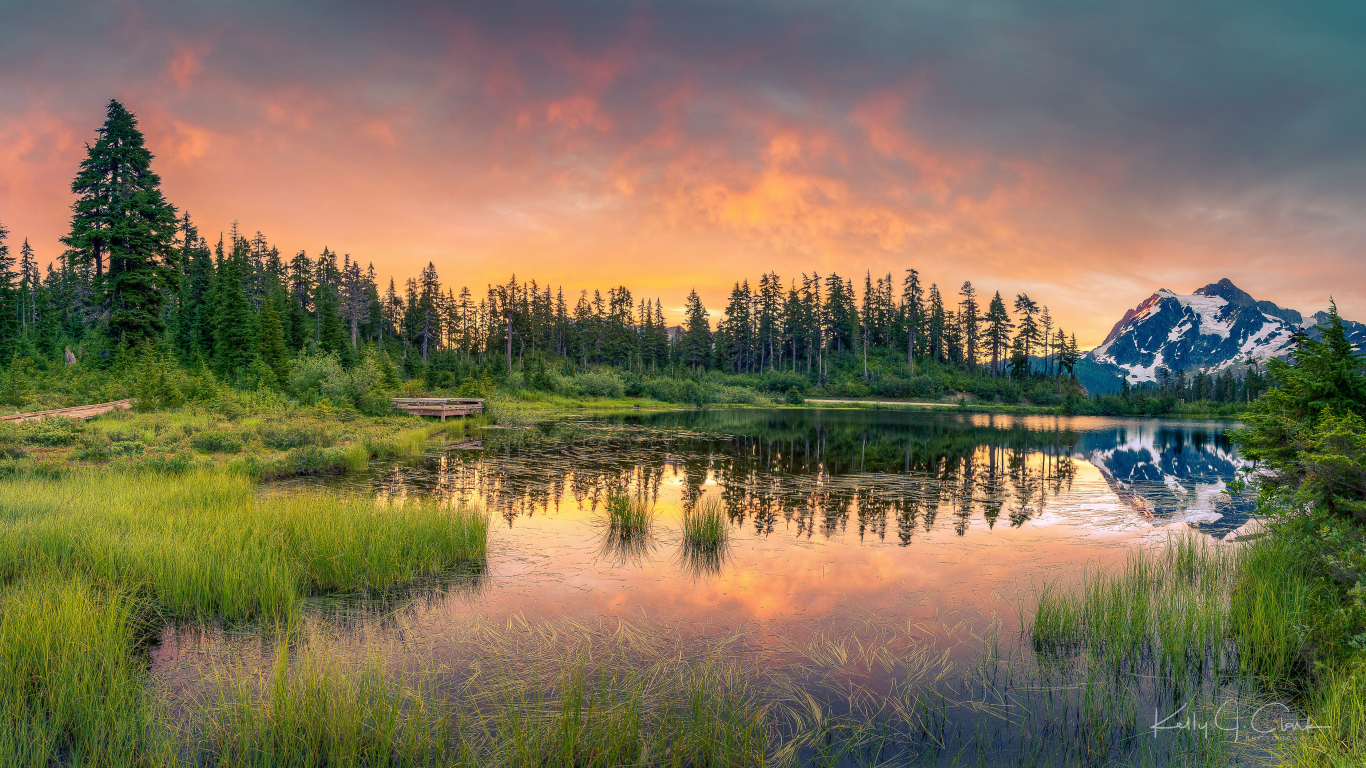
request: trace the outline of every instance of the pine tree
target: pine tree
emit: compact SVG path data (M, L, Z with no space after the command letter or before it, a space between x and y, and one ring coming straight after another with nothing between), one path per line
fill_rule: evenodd
M174 312L175 324L174 342L183 360L192 360L196 354L212 355L214 351L212 290L214 277L214 261L207 242L201 236L186 212L181 219L181 261L183 277Z
M1038 305L1025 294L1018 294L1014 306L1021 319L1019 326L1019 335L1026 358L1030 357L1033 353L1034 348L1040 345L1040 329L1034 317L1038 312Z
M162 198L159 176L151 170L152 154L147 150L135 117L116 101L111 101L94 147L87 145L87 155L71 188L76 195L70 232L63 240L77 263L94 265L96 301L109 311L109 334L118 344L135 345L159 337L165 329L162 311L166 295L178 289L178 273L175 246L177 223L174 207Z
M686 299L684 310L685 314L684 331L677 357L680 362L694 368L705 367L711 356L712 346L711 331L706 311L694 288Z
M37 294L41 284L41 278L38 268L36 257L26 237L21 248L19 263L20 317L21 332L27 332L30 326L37 322L36 305Z
M289 350L286 344L282 317L279 307L285 300L284 294L272 290L264 299L258 324L257 349L262 359L274 374L276 381L283 385L288 379L290 368L290 359Z
M991 361L991 367L990 372L993 377L1001 374L1001 354L1005 351L1010 339L1010 334L1013 324L998 290L991 300L985 319L987 326L986 335L990 347Z
M6 242L9 231L0 223L0 366L8 365L16 353L20 328L20 310L19 274L15 270L16 262Z
M946 362L948 358L944 343L944 338L947 322L946 314L941 295L936 284L932 284L930 292L929 339L932 357L937 361Z
M251 307L244 289L245 274L247 270L247 243L239 239L234 241L231 252L225 254L221 236L216 251L217 267L213 285L213 349L214 365L222 375L230 379L236 378L246 371L255 357L255 336Z
M973 369L977 364L979 353L979 340L981 321L979 306L976 300L976 292L969 280L965 282L960 290L961 302L960 300L959 324L962 336L962 346L963 362L966 368Z
M902 305L902 315L907 335L907 362L911 375L915 374L915 356L917 345L917 338L922 334L925 321L925 311L923 299L923 292L919 279L918 272L914 269L906 269L907 274L903 282Z

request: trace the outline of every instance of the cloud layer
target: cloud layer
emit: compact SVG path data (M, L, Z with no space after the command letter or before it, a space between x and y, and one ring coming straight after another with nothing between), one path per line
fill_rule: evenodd
M170 199L213 232L237 220L289 250L333 247L402 277L433 260L446 282L477 287L515 272L572 289L622 283L676 307L691 286L717 305L732 281L773 269L788 278L813 270L853 277L917 268L950 292L967 279L985 291L1030 292L1085 343L1097 343L1122 311L1161 286L1184 292L1226 276L1257 297L1315 310L1333 294L1348 317L1366 318L1366 141L1364 13L1348 4L1178 3L1103 8L1067 3L534 2L488 3L129 2L3 4L0 13L0 220L50 259L67 224L70 180L109 98L119 98L140 117Z

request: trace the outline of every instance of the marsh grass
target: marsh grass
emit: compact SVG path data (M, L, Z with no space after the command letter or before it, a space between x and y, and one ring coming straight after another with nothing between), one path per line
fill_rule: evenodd
M316 635L299 639L300 626L291 622L277 640L273 667L264 675L239 667L217 673L217 699L197 730L179 732L179 741L192 743L188 763L219 766L328 766L332 765L423 766L449 764L454 743L450 737L452 714L427 677L414 678L372 653L355 665L332 652L327 641Z
M683 539L694 546L721 549L729 544L730 530L723 500L714 496L704 496L691 506L684 508L682 516Z
M1132 670L1149 664L1178 684L1189 674L1198 674L1212 664L1215 672L1223 662L1227 628L1228 598L1237 561L1235 551L1192 535L1169 537L1166 547L1133 549L1118 570L1086 572L1078 589L1064 589L1053 583L1042 587L1029 629L1037 650L1086 649L1119 668Z
M620 563L639 563L649 554L654 544L654 532L655 514L653 503L644 497L631 495L622 491L611 491L604 501L604 533L599 555Z
M0 763L7 765L129 765L138 752L147 720L141 668L134 654L134 637L139 620L137 602L119 590L102 592L81 576L34 572L9 585L0 601Z
M709 577L719 574L730 554L730 528L724 504L721 499L711 496L703 496L692 507L685 506L682 515L682 540L679 556L683 569L695 578Z
M62 480L22 479L6 483L0 501L0 574L7 581L32 570L77 575L151 598L166 615L236 620L286 615L304 594L387 588L424 574L437 573L485 555L488 517L475 508L446 509L431 501L380 508L368 499L309 493L259 497L247 478L216 470L198 470L179 475L96 472L77 474Z
M540 644L514 652L507 636L491 639L461 680L443 679L434 669L405 669L405 662L373 652L350 653L329 633L292 624L275 641L273 663L267 671L234 664L215 672L214 690L195 725L176 734L188 763L224 766L398 765L409 766L603 766L636 765L720 766L765 764L770 753L770 720L763 702L766 694L747 670L718 656L630 655L623 646L593 648L586 634L562 627L554 647Z

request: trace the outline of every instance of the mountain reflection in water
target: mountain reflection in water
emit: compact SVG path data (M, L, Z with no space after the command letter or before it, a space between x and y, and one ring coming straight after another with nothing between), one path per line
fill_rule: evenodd
M689 507L709 487L722 496L732 522L765 536L781 525L801 537L844 535L910 544L919 533L941 525L967 536L974 518L989 527L1025 525L1070 491L1080 462L1095 466L1116 498L1133 512L1133 522L1183 522L1220 537L1246 523L1253 509L1249 498L1227 495L1226 488L1246 466L1220 423L1078 417L1020 417L980 414L847 410L714 410L624 414L555 420L524 427L488 430L481 450L445 451L422 468L400 467L368 479L382 495L421 492L456 498L478 498L511 526L521 516L558 510L566 498L593 509L612 490L628 490L657 498L664 483L678 485L681 504Z

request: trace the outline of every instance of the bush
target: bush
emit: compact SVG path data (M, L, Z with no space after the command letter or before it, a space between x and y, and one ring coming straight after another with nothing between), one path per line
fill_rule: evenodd
M140 441L114 441L110 447L110 453L114 456L129 456L140 455L144 453L146 448L145 444Z
M289 390L302 400L309 401L322 391L323 387L327 382L340 379L345 375L336 356L331 354L324 355L313 354L311 355L301 355L292 366L289 378Z
M23 441L30 445L54 446L71 445L83 431L83 427L73 420L57 417L50 417L37 421L24 422L21 426L21 433Z
M242 437L237 433L224 430L206 430L194 434L190 439L190 443L195 450L204 453L236 453L242 450L243 444Z
M579 375L575 379L575 387L580 394L591 397L614 398L624 397L625 387L625 382L619 375L609 372L594 372Z
M790 405L802 405L805 401L801 393L796 386L792 386L787 391L784 398L785 402Z
M714 388L710 400L715 403L730 404L754 404L758 402L759 398L755 391L747 387L737 386L723 386Z
M335 449L327 449L314 446L306 446L291 451L288 458L289 467L294 473L308 475L340 473L344 469L346 460L342 451Z
M29 454L21 445L11 439L0 437L0 460L7 459L18 459L27 458Z
M779 393L784 393L794 388L801 392L806 391L810 384L808 377L802 374L790 371L768 370L758 377L757 387L770 392Z
M331 447L337 440L335 433L322 425L304 423L290 425L268 424L259 428L258 432L263 443L266 447L276 450L288 450L305 446Z

